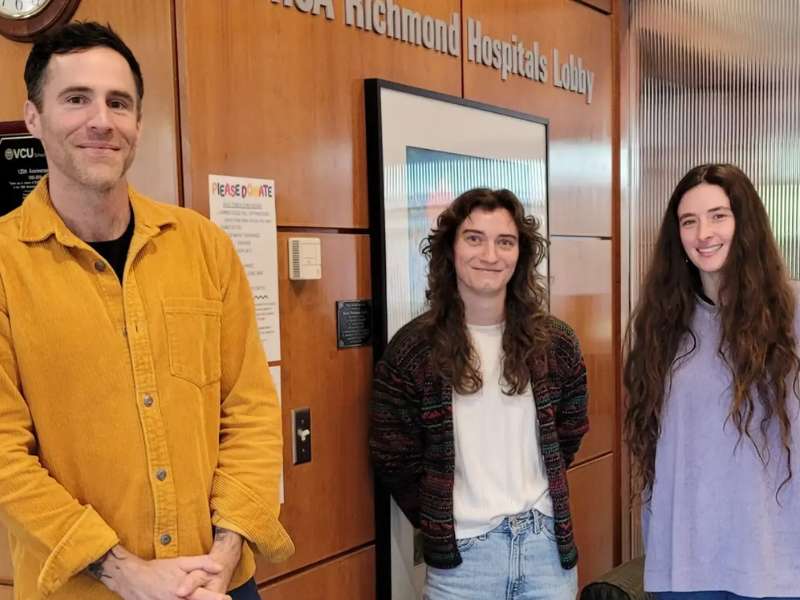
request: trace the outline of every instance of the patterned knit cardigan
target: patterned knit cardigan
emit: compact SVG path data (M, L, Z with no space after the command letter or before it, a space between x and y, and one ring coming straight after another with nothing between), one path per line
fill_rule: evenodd
M461 563L454 532L453 497L455 454L452 414L452 388L430 364L430 346L419 317L407 324L396 333L375 369L370 438L370 449L376 475L387 488L413 525L422 530L425 563L436 568L453 568ZM566 469L571 463L588 428L587 410L586 369L576 336L570 327L554 317L548 317L549 341L547 351L531 364L531 378L540 430L539 442L545 465L554 512L555 534L562 566L566 569L576 566L578 555L574 541L570 513Z

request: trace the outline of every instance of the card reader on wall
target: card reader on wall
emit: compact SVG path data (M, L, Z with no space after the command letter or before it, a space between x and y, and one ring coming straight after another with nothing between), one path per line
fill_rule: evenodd
M321 279L321 242L320 238L302 237L288 239L289 249L288 255L289 259L289 276L291 280L306 280Z

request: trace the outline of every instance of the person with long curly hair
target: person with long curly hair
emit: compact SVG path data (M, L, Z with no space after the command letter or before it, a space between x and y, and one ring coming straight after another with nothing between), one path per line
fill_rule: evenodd
M729 164L706 164L691 169L679 182L669 201L629 331L629 351L623 372L628 404L624 429L643 503L642 515L645 551L645 588L661 599L800 598L800 483L797 476L800 429L800 359L798 355L800 320L798 301L757 191L743 171Z
M428 566L424 599L506 598L509 589L517 600L540 598L574 600L577 590L577 551L573 538L566 473L588 428L585 366L576 336L566 324L547 313L546 287L537 267L545 257L547 244L534 217L525 215L523 205L511 191L480 188L465 192L439 215L436 226L422 245L429 263L427 311L398 330L375 369L370 445L375 472L414 526L421 529L425 562Z

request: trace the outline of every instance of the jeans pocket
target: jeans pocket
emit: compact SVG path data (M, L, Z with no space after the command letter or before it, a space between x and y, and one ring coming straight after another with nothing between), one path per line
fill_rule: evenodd
M477 536L465 538L457 539L456 544L458 551L461 553L465 552L471 549L475 544L479 542L484 541L488 538L489 532L485 533Z
M459 552L462 553L467 551L474 545L476 541L476 537L470 537L466 538L456 539L456 545Z
M542 533L551 541L555 541L556 539L554 527L554 518L546 515L541 515Z

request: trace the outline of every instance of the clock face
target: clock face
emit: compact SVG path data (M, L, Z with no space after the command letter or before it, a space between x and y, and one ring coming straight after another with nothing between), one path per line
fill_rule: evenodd
M49 4L51 0L0 0L0 17L15 19L26 19L35 15L45 8Z

